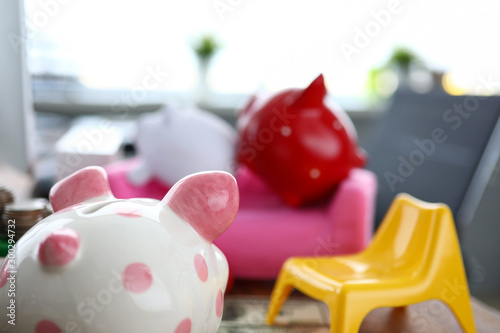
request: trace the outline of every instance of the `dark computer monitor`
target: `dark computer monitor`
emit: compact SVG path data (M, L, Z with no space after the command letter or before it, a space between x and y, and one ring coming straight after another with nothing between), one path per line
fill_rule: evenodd
M425 201L446 203L452 210L459 230L470 222L498 158L500 129L498 125L500 112L500 97L452 96L443 93L418 94L407 91L397 91L389 108L380 123L376 137L367 148L370 158L367 168L375 172L378 178L379 184L376 208L376 226L380 223L396 194L405 192Z

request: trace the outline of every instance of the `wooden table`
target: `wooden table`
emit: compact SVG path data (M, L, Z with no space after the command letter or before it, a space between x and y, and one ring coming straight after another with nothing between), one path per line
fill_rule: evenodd
M277 325L271 327L264 325L264 320L270 293L273 286L273 281L236 281L235 285L227 294L225 300L226 304L223 320L219 333L258 332L292 332L296 333L301 332L329 333L329 324L328 311L325 304L311 299L295 291L286 303L276 321ZM359 333L459 333L463 332L452 313L444 303L435 300L412 305L404 309L384 308L376 309L368 314L360 328ZM478 333L500 333L500 313L477 300L473 298L472 305Z

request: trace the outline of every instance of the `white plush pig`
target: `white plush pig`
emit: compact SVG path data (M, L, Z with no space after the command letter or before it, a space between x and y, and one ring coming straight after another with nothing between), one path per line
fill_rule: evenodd
M227 123L213 114L197 109L181 109L170 107L164 107L161 111L144 116L139 123L137 142L136 143L140 160L136 168L129 173L129 179L133 184L143 185L154 176L167 185L171 186L183 177L189 174L209 170L219 170L232 172L236 141L236 131Z
M157 333L216 332L221 320L223 305L223 297L228 275L226 258L212 242L230 225L237 211L239 199L237 186L233 177L226 172L210 172L194 174L179 181L161 201L150 199L117 200L111 195L104 170L97 167L88 167L55 184L51 191L51 202L55 213L36 225L21 238L3 264L0 274L0 307L9 315L1 317L0 330L23 333L129 333L138 332Z

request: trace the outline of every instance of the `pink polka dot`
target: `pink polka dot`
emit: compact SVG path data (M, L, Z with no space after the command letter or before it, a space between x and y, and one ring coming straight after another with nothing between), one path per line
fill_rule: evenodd
M206 282L208 278L208 268L205 260L202 255L198 254L196 254L194 258L194 263L197 274L199 278L202 282Z
M62 331L57 324L49 320L43 320L39 322L38 322L35 328L35 333L62 333Z
M140 217L143 215L141 210L138 206L134 205L126 204L118 204L114 209L115 214L125 217L131 218L135 218Z
M191 331L192 323L190 319L188 317L181 322L179 324L175 330L175 332L173 333L190 333Z
M9 260L6 258L3 263L2 267L0 271L0 288L1 288L6 285L7 281L7 279L10 275L10 269L8 262Z
M216 299L216 313L217 317L221 318L223 311L223 294L221 289L219 289Z
M63 266L68 264L76 257L80 243L80 238L77 232L70 229L61 229L50 234L39 246L38 258L41 264L47 266Z
M153 280L152 274L150 268L146 265L142 263L132 263L126 267L122 275L122 281L125 288L129 291L135 293L140 293L144 292L150 288L152 284Z

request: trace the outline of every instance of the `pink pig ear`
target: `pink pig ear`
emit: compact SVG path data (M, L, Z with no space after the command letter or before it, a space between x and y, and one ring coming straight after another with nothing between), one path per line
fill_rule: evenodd
M188 176L180 180L172 187L161 203L168 207L181 218L188 222L200 235L208 241L212 242L227 229L232 222L237 212L239 204L239 193L236 181L233 176L226 172L218 171L212 171L198 173Z
M50 200L52 207L55 212L72 205L83 202L90 199L100 197L106 197L113 198L109 185L107 175L104 169L100 167L88 167L82 169L63 179L56 183L50 190Z
M298 96L292 104L299 106L309 106L313 105L322 104L323 100L327 93L326 88L324 83L324 79L321 73L310 85L301 92L300 92Z

